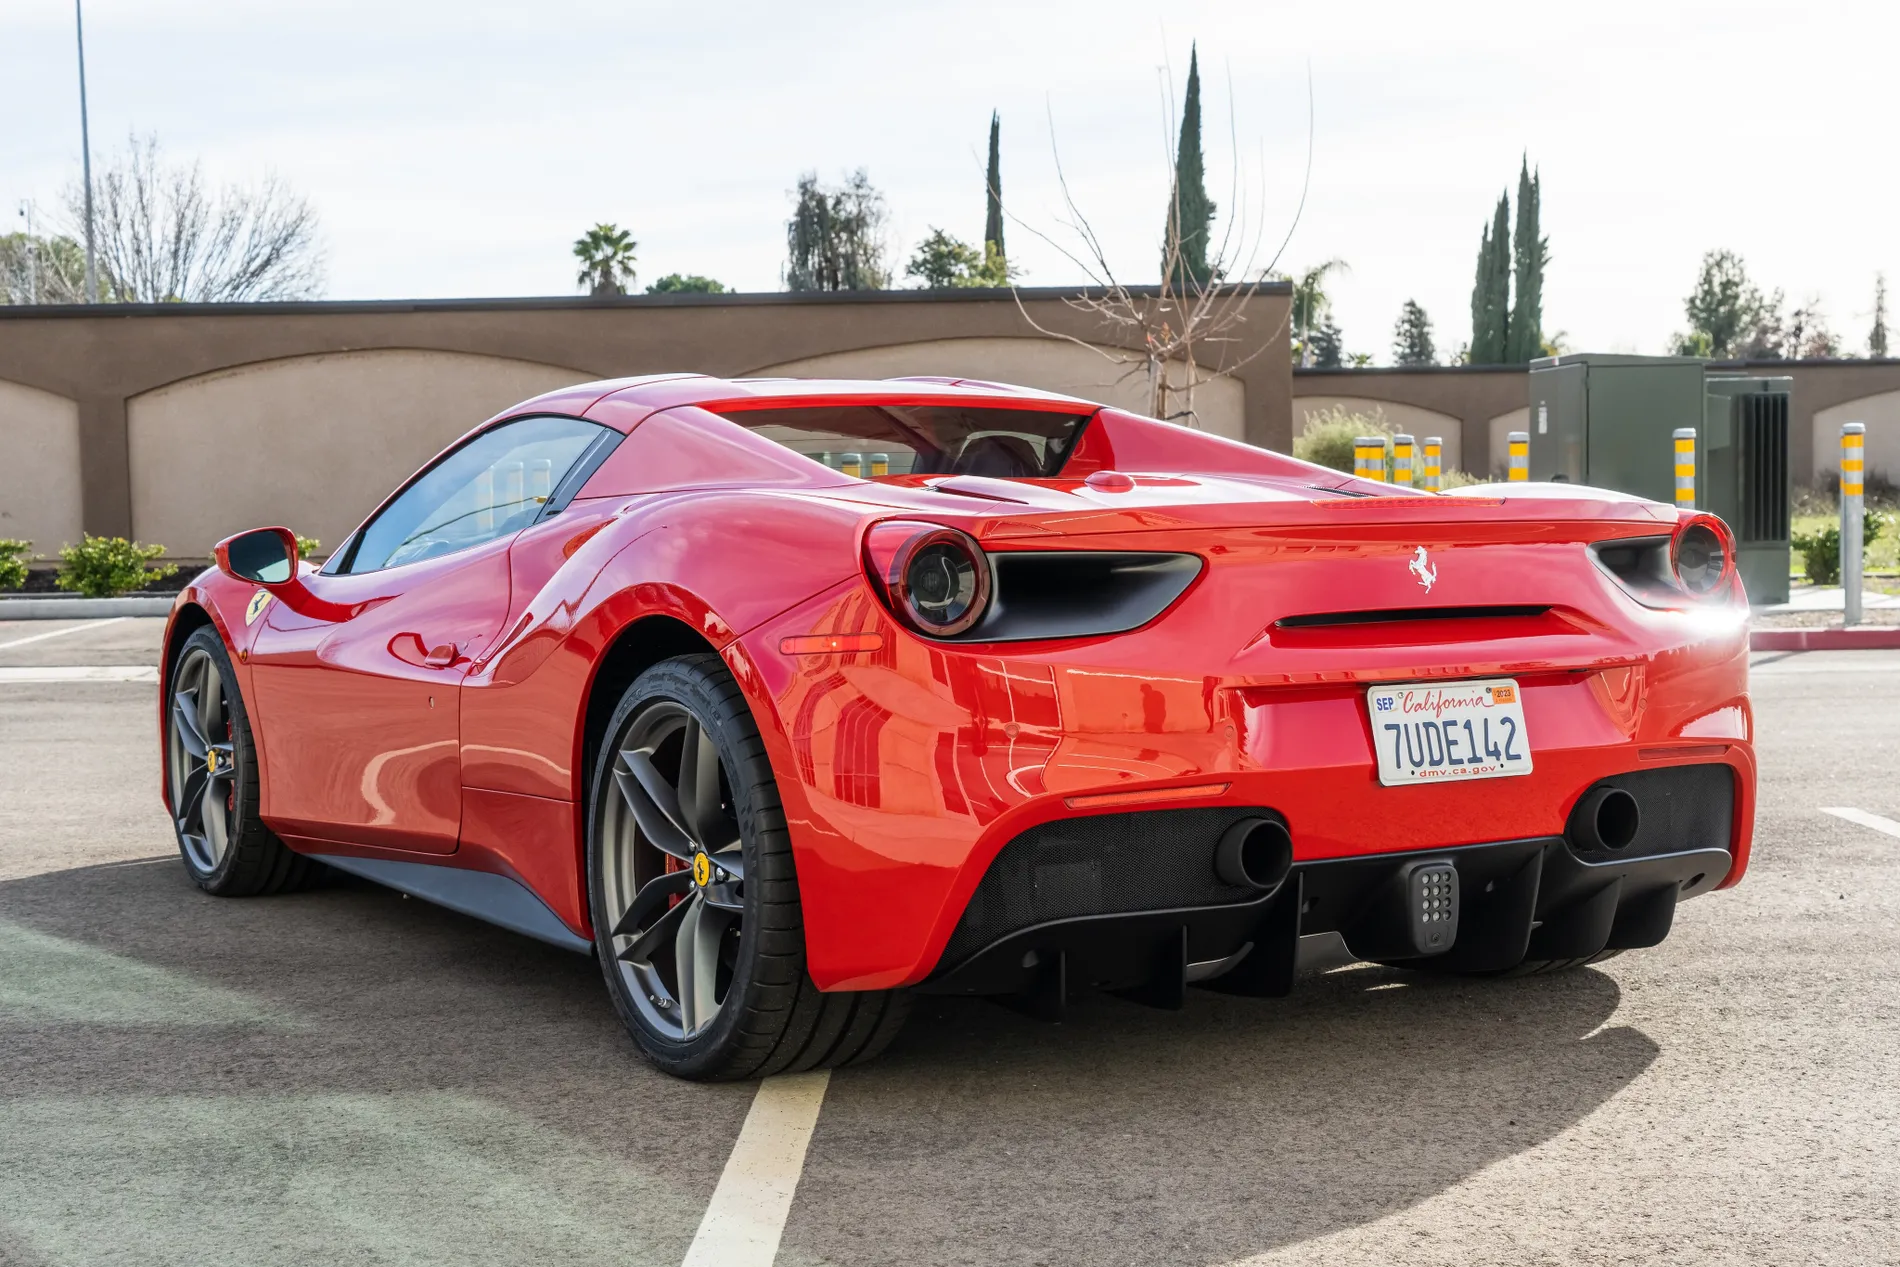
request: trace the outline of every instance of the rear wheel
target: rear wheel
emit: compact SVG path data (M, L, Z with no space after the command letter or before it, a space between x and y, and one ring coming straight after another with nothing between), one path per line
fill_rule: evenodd
M219 896L250 896L304 887L322 875L322 865L292 852L265 827L258 815L258 766L248 715L221 638L213 627L204 626L187 637L168 682L171 696L166 712L166 757L170 808L183 862L194 881L207 892Z
M733 1079L837 1065L874 1056L895 1036L908 1009L908 996L894 991L820 993L807 975L798 887L785 820L764 745L736 684L716 654L672 658L648 670L629 687L611 719L592 782L589 839L590 900L599 956L615 1008L644 1053L669 1074L696 1079Z

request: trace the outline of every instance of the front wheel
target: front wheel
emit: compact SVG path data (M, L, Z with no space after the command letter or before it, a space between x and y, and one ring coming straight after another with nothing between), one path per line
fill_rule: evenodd
M629 687L612 716L591 783L589 838L590 903L599 956L613 1004L637 1043L658 1067L677 1076L701 1080L735 1079L838 1065L878 1054L895 1035L908 1009L908 996L896 991L821 993L807 975L801 909L790 841L769 760L737 685L717 655L696 654L665 661L646 671Z
M171 696L166 710L165 745L170 808L184 866L199 887L216 896L254 896L305 887L322 876L322 864L291 852L259 818L259 768L249 718L228 656L216 629L206 625L193 632L184 642L168 681Z

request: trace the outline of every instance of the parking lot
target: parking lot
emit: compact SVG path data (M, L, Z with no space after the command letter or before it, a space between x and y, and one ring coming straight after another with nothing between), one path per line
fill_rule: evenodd
M1181 1014L1100 998L1048 1027L984 1002L927 999L884 1059L831 1075L776 1255L780 1264L1864 1263L1900 1261L1900 844L1884 827L1900 816L1900 652L1759 655L1754 681L1762 775L1755 861L1742 887L1684 905L1667 944L1568 974L1514 981L1440 981L1373 966L1315 967L1290 1000L1252 1000L1196 991ZM0 1263L682 1263L759 1088L679 1084L649 1070L618 1026L592 962L355 881L283 898L225 902L199 894L182 871L156 790L154 665L162 621L0 625Z

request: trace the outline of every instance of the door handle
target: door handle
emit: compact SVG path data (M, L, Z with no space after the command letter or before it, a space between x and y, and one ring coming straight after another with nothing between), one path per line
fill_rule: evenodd
M451 666L455 662L457 655L457 647L452 643L444 643L428 651L424 657L423 662L425 666L438 668Z

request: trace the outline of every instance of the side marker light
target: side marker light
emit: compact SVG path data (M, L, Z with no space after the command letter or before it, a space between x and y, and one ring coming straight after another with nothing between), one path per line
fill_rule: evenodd
M833 654L856 652L874 652L882 649L885 642L881 633L868 633L788 636L780 640L779 649L782 654L791 655Z

